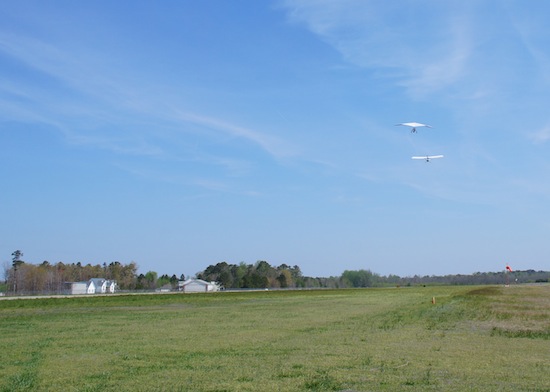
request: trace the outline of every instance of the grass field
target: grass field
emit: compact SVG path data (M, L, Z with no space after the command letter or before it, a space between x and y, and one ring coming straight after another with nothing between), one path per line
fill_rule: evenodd
M294 291L230 292L203 294L169 294L4 300L0 301L0 391L389 391L550 391L550 285L503 287L489 286L417 287L407 288Z

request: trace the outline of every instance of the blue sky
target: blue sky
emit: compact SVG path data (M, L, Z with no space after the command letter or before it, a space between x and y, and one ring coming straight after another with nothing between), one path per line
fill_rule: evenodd
M0 6L0 207L0 261L9 264L13 250L21 249L27 262L137 263L141 272L193 275L211 264L267 261L273 265L298 265L307 276L339 276L344 270L367 269L380 274L419 275L461 274L503 270L506 262L516 269L548 269L550 265L550 31L547 25L550 3L539 1L427 1L299 0L263 1L27 1L5 2ZM394 124L412 121L433 125L414 134ZM427 162L411 160L411 155L444 154L446 158Z

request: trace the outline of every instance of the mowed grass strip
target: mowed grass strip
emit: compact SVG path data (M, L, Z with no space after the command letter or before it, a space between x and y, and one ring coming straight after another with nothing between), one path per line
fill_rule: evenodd
M427 391L483 390L488 391L550 391L550 348L549 343L550 285L502 287L426 287L378 289L244 292L227 292L204 294L143 295L79 298L0 301L0 391L83 391Z

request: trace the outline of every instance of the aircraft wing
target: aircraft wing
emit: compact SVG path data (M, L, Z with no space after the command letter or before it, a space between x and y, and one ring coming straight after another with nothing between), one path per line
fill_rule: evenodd
M428 155L426 156L414 156L410 158L413 159L422 160L426 160L428 161L432 159L442 158L445 156L443 155Z
M415 127L427 127L432 128L431 126L426 124L415 122L409 122L405 123L401 123L395 125L397 126L402 125L404 126Z

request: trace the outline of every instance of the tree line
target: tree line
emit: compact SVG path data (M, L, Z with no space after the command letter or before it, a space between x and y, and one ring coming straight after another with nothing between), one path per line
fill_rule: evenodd
M300 269L297 265L293 266L289 266L285 264L275 267L271 266L267 261L259 261L254 264L247 264L243 262L239 264L229 264L225 262L220 262L215 265L211 265L201 272L197 274L197 278L209 281L215 281L225 289L246 288L267 288L271 287L286 288L305 287L308 278L303 277Z
M410 277L400 277L396 275L382 276L367 270L361 270L357 271L345 271L342 275L343 283L352 287L378 287L401 286L424 285L486 285L538 283L548 283L550 279L550 271L520 270L509 272L502 271L498 272L478 272L471 274L452 274L440 276L432 275L421 276L417 275Z
M225 289L246 289L269 288L277 289L320 288L395 287L417 285L461 285L531 283L549 282L550 272L546 271L480 272L468 275L423 276L401 277L396 275L382 276L367 269L355 270L346 270L338 277L309 277L303 275L299 266L283 264L274 267L266 261L258 261L253 264L219 262L196 274L197 278L207 281L215 281ZM12 253L12 263L4 266L4 283L0 285L0 291L16 294L41 294L64 293L66 282L76 282L87 281L92 278L102 278L116 281L117 290L128 291L153 290L163 287L176 289L178 281L186 279L184 275L159 275L154 271L138 274L138 265L134 262L124 264L117 261L100 264L65 263L59 262L52 264L46 261L38 265L27 263L22 260L23 253L19 250Z
M366 269L356 270L346 270L339 276L318 278L303 276L298 266L289 266L285 264L275 267L264 261L259 261L255 264L230 264L223 262L210 266L197 275L200 279L217 282L227 289L250 288L354 288L377 287L393 287L419 285L459 285L529 283L549 282L550 272L533 270L508 272L479 272L467 275L460 274L440 276L425 276L401 277L397 275L383 276Z
M150 271L145 274L137 274L138 267L135 262L124 264L117 261L100 264L65 263L61 262L53 263L45 261L37 265L22 261L23 253L19 250L12 252L12 264L4 267L5 280L0 290L10 293L25 294L56 294L65 292L67 282L80 282L95 278L102 278L115 281L119 290L127 291L146 290L153 290L166 285L176 288L178 280L185 278L183 274L178 277L175 274L171 276L165 275L158 276L156 272Z

